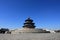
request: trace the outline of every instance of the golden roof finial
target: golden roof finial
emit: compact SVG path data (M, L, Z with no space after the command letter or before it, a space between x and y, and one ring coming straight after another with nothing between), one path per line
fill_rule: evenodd
M28 19L32 18L30 17L29 15Z

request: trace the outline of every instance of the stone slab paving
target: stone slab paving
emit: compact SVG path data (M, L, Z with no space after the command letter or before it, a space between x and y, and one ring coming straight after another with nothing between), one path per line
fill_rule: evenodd
M20 34L0 34L0 40L60 40L60 33L22 33Z

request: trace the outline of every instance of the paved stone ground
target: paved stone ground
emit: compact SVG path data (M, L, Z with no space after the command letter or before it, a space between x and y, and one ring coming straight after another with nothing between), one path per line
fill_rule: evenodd
M60 33L22 33L20 34L0 34L0 40L60 40Z

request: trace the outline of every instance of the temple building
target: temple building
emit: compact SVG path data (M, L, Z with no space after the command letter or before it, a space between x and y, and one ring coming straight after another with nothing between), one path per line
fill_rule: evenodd
M36 28L34 27L36 27L34 22L33 24L33 20L30 18L27 18L25 21L23 26L22 27L24 28L12 30L11 33L14 34L26 33L50 33L50 32L42 29Z
M29 18L27 20L26 18L23 28L35 28L35 24L34 26L35 23L33 23L33 20Z

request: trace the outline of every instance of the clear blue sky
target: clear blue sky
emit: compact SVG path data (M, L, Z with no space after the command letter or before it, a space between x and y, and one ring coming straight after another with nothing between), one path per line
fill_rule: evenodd
M33 19L35 24L37 28L41 28L52 29L60 29L60 1L58 0L0 0L0 28L7 28L11 29L22 28L23 24L26 18L27 19L30 15L31 19Z

